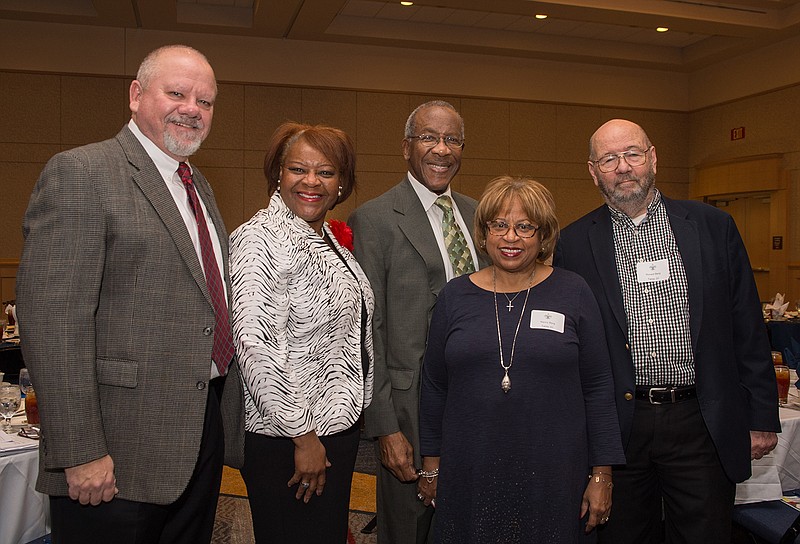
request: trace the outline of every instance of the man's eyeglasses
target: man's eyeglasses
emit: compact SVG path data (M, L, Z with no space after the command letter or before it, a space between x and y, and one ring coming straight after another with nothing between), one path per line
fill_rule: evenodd
M654 146L650 146L646 150L632 149L616 154L608 154L597 160L591 161L599 167L600 171L606 173L614 171L618 167L620 159L624 159L629 166L634 167L643 165L647 159L647 154Z
M507 234L512 227L518 237L525 238L533 238L540 227L525 223L520 223L515 225L511 225L504 221L498 220L486 222L489 234L496 236L503 236Z
M452 150L462 149L464 145L464 140L453 136L436 136L429 134L418 135L408 136L407 139L416 139L421 143L423 147L432 148L438 145L439 141L444 141L445 145Z

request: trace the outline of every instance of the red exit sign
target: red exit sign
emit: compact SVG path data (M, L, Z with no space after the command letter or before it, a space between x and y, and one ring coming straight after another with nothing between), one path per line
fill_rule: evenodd
M743 127L739 127L731 129L731 141L743 139L745 138L745 127L741 126Z

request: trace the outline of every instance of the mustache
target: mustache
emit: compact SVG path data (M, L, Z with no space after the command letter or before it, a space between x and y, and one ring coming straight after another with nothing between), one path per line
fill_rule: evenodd
M188 126L192 128L201 129L205 126L202 120L191 117L178 115L168 116L167 121L171 123L179 123Z

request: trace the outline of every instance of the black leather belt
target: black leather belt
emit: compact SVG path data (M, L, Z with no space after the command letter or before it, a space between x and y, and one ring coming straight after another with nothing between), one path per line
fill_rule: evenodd
M652 404L667 404L681 402L689 399L696 398L696 386L690 386L674 387L670 386L637 386L635 394L636 399L649 401Z

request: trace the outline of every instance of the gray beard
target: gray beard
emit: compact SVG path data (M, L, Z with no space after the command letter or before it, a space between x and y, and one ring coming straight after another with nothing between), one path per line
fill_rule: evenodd
M636 191L625 194L617 194L613 189L609 190L602 184L598 185L600 190L609 205L617 209L624 210L630 208L635 208L640 206L644 206L648 199L651 191L655 183L655 175L650 168L647 173L641 178L642 183Z
M178 140L165 130L164 135L164 144L167 149L176 156L187 157L192 155L197 152L201 145L203 139L199 139L195 141L182 141Z

